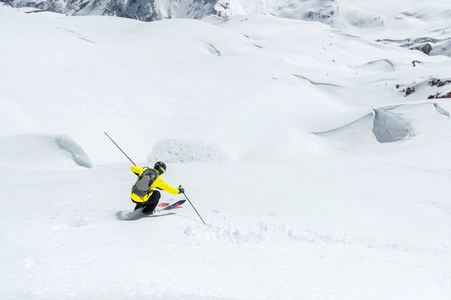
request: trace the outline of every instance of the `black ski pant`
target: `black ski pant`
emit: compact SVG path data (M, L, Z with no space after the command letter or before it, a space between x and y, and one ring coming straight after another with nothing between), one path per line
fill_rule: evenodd
M158 204L159 200L161 196L160 192L156 190L154 190L152 194L146 202L139 203L134 201L132 202L136 203L134 210L136 210L142 207L143 207L143 211L141 211L145 214L152 214Z

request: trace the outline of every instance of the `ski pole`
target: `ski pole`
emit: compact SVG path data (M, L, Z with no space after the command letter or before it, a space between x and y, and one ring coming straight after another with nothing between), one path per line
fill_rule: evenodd
M205 225L206 225L205 221L204 221L196 209L192 203L183 191L183 194L189 202L193 208L204 224ZM180 184L179 189L182 187Z
M126 157L136 166L136 165L127 155L114 141L107 133L107 132L104 131L105 135L113 142Z

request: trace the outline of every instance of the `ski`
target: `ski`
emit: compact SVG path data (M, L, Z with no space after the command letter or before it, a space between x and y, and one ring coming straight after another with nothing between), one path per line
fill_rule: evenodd
M183 199L170 204L166 203L160 203L163 204L158 206L162 208L160 208L156 211L159 212L164 210L168 210L172 209L177 208L181 205L187 200Z
M142 213L142 208L140 208L134 211L121 211L116 213L116 217L120 220L136 220L145 217L151 216L157 213L164 211L169 210L180 207L180 206L187 200L183 199L171 203L169 202L163 202L158 204L157 209L152 213L154 214L146 214Z

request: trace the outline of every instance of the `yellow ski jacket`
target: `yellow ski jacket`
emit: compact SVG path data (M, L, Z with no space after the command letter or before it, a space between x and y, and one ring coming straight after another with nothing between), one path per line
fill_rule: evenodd
M137 202L146 202L150 197L153 193L153 189L156 188L161 189L165 191L174 195L176 195L179 193L179 189L176 188L167 183L163 180L161 176L158 176L153 183L149 189L149 193L147 194L143 197L142 198L132 192L131 197L132 201ZM141 168L137 166L132 166L131 169L132 172L139 177L147 168Z

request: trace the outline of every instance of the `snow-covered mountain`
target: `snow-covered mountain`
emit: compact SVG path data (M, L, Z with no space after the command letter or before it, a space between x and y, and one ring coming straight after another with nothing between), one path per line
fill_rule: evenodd
M152 22L98 15L73 16L0 5L0 59L0 299L181 299L196 300L285 299L430 299L447 300L451 298L451 85L451 58L445 55L450 32L449 3L440 0L423 6L419 0L391 1L231 1L226 19L216 13L199 19L175 18ZM126 219L135 205L130 200L130 189L137 177L129 171L132 164L104 134L104 129L139 166L151 166L156 161L165 161L169 167L163 178L175 187L182 183L189 198L207 224L203 224L189 202L171 212ZM336 12L328 18L314 13L330 4ZM432 46L431 55L408 48L424 47L423 42ZM162 202L185 197L162 192ZM217 2L204 0L202 8L214 8ZM277 5L293 5L279 11ZM303 17L294 17L298 7Z
M109 15L149 21L159 20L169 18L194 18L198 19L212 14L222 17L229 17L233 15L241 15L257 13L268 13L302 19L316 19L323 20L328 19L332 21L333 17L337 12L337 4L335 0L309 0L305 1L291 0L245 0L135 0L131 1L127 0L11 0L7 2L16 7L35 7L35 8L74 15Z
M188 1L168 0L139 0L135 1L119 0L97 0L93 1L87 0L34 0L30 1L26 0L14 0L9 3L17 7L34 7L39 9L68 14L73 15L105 15L123 17L148 21L153 21L168 18L182 17L189 18L201 18L206 15L213 14L220 15L228 9L219 1L189 0Z
M347 0L180 0L32 0L2 0L16 7L29 7L72 15L103 15L123 17L145 21L152 21L173 18L188 18L201 19L211 14L223 18L239 15L248 15L258 13L271 14L280 17L303 20L319 21L348 33L362 32L379 32L374 38L383 43L396 45L422 51L427 54L434 55L451 55L451 39L450 26L443 26L440 20L449 19L450 11L448 2L444 0L435 1L426 5L423 1L415 0L402 1L402 4L384 0L371 4ZM408 26L422 24L411 29L411 34L407 35L383 37L387 28L410 27ZM430 28L425 31L425 26Z

